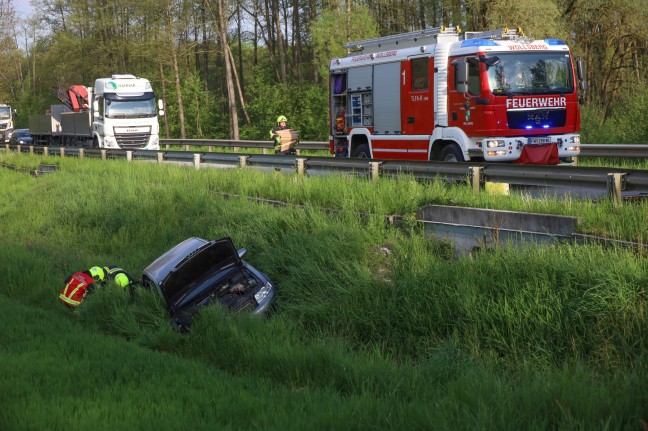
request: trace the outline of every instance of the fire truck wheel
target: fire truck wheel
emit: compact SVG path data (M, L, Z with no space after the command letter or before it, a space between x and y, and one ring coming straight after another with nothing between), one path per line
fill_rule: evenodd
M361 144L356 147L353 153L353 157L360 158L371 158L369 147L367 144Z
M454 144L448 144L441 150L440 157L440 161L451 162L463 162L465 161L462 153L460 149Z

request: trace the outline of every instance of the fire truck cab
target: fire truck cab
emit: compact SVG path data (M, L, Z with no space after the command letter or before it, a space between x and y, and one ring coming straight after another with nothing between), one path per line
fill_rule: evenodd
M461 33L458 27L441 27L345 44L350 51L346 57L330 61L329 100L330 152L339 157L363 157L385 159L463 161L474 159L496 162L555 164L561 159L577 156L580 150L580 117L577 78L582 81L582 67L575 68L569 49L563 41L556 39L535 40L525 37L520 29Z

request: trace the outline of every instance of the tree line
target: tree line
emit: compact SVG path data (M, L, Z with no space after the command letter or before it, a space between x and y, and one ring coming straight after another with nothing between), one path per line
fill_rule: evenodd
M470 31L519 26L534 38L562 38L571 46L574 56L585 61L588 86L583 123L603 131L607 122L629 122L624 127L634 128L635 139L648 139L648 128L626 118L630 116L648 121L648 110L643 102L648 101L646 61L648 50L648 0L269 0L31 0L34 12L30 17L18 17L11 0L0 0L1 45L0 68L0 102L8 102L19 109L19 123L26 127L28 114L42 112L56 102L54 87L74 84L93 85L94 79L117 73L130 73L150 79L158 97L165 99L166 113L163 133L170 137L263 139L279 114L284 114L305 139L323 140L327 139L326 76L329 59L345 55L345 42L445 25L458 25Z

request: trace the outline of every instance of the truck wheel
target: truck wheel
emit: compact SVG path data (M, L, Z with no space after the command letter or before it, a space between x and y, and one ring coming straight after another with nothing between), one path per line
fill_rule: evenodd
M361 144L356 147L353 152L352 157L361 158L371 158L369 147L367 144Z
M441 150L439 158L441 161L448 162L464 162L465 160L461 151L457 145L453 144L448 144Z

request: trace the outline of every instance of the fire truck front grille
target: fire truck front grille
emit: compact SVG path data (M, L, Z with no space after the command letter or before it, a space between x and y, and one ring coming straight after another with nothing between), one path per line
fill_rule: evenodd
M127 134L115 135L116 140L118 144L121 148L144 148L148 143L150 139L150 133L144 133L140 134Z
M553 110L541 109L539 110L522 110L518 111L510 110L507 113L507 118L510 129L521 129L525 130L536 129L545 129L559 127L564 127L566 123L566 109L557 109Z

